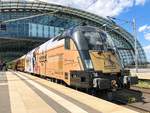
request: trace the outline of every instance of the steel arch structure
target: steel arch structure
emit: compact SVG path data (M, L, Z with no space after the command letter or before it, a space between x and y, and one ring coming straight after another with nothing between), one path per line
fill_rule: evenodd
M21 39L32 39L41 38L47 39L48 37L52 37L56 35L62 31L69 28L86 22L89 25L96 26L104 30L109 33L113 40L116 46L120 56L121 60L125 66L133 65L134 63L134 53L135 55L134 46L135 38L128 32L124 29L108 19L77 9L68 7L41 2L11 1L1 1L0 4L0 20L3 21L11 19L14 19L28 16L40 14L51 12L56 12L51 14L47 14L43 16L36 17L31 19L27 19L13 22L6 23L6 24L8 31L0 31L0 37L8 37L13 40L14 38L18 38L21 42ZM140 64L144 64L147 62L145 54L143 49L139 42L137 42L138 54L138 63ZM53 33L51 29L53 26L54 28ZM119 29L114 29L114 27L119 27ZM0 44L1 48L3 48L2 44L1 46ZM13 29L14 32L12 32L12 28ZM103 26L105 23L105 27ZM10 48L9 45L8 48ZM21 34L19 33L22 32Z

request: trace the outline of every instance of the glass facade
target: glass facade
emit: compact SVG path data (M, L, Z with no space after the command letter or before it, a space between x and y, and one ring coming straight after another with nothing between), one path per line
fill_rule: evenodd
M29 26L29 31L26 31L29 33L28 37L32 37L45 38L53 37L59 34L64 31L64 28L58 27L50 26L39 24L30 23L28 24Z
M52 17L43 16L38 18L38 17L30 19L14 21L15 22L10 22L6 23L6 31L0 31L0 36L2 37L6 37L29 38L46 38L53 37L64 31L64 26L55 26L54 23L50 24L51 23L50 19L48 20L47 18L51 18ZM37 15L27 12L23 12L23 14L20 12L16 12L2 13L1 11L0 15L0 19L1 21L10 20L16 18L20 18L32 15Z
M23 17L27 17L41 14L41 16L37 16L30 18L23 19L19 20L6 22L6 31L0 31L0 37L4 37L21 38L33 39L38 38L42 39L43 38L50 38L55 36L62 32L66 29L70 28L74 26L81 25L82 23L86 23L86 24L98 27L101 29L106 30L103 26L105 24L104 23L109 25L108 20L102 18L92 14L75 9L68 8L60 6L45 3L19 2L4 2L0 4L0 21L4 21L21 18ZM122 35L112 31L111 28L108 28L109 33L119 53L121 60L125 66L133 65L134 63L134 53L135 55L134 48L134 41L133 37L129 36L122 37L124 36ZM139 42L137 42L138 52L138 60L139 64L145 63L146 59L145 54ZM54 14L47 14L48 11L54 12ZM58 12L56 11L59 10Z
M118 35L113 33L112 32L111 37L113 37L113 41L118 51L121 58L122 58L121 61L122 59L121 63L122 61L124 65L133 65L134 63L134 53L132 52L134 52L131 45L129 44L131 43L129 43L124 39Z
M130 42L129 44L129 41L128 41L120 35L117 34L113 32L110 33L110 34L117 49L119 53L121 60L121 61L124 65L126 67L130 66L135 65L135 56L134 47L134 43L135 43L133 39L131 44ZM141 65L145 63L146 62L146 58L143 50L140 46L139 42L137 42L138 54L138 64Z

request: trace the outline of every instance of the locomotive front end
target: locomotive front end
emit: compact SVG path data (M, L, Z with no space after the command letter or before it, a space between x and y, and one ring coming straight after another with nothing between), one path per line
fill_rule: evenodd
M137 77L131 77L130 78L129 73L124 73L127 72L123 70L118 53L116 51L115 47L114 47L112 42L111 37L107 36L109 35L103 31L93 27L83 26L85 27L78 27L78 29L75 29L73 34L73 38L74 42L77 47L83 67L84 67L84 71L71 71L71 77L74 78L78 77L78 81L76 82L72 82L72 84L77 86L82 87L83 85L81 84L83 84L88 88L93 88L101 90L108 89L115 89L123 88L128 85L135 84L137 83ZM84 84L86 81L86 85Z

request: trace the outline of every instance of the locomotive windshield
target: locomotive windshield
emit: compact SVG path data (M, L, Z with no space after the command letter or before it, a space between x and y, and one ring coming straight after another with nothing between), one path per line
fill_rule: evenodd
M88 45L89 50L104 50L104 46L106 41L106 35L104 33L100 32L93 32L95 31L88 32L84 32L83 30L82 35L83 33L83 39L84 37Z
M97 31L93 29L91 30L82 30L84 29L77 31L75 32L73 37L75 42L77 45L79 50L96 50L103 51L107 49L108 45L107 39L107 35L102 31Z
M73 31L73 35L72 38L74 41L80 54L82 61L84 65L84 68L88 70L92 70L94 69L93 66L90 56L88 51L107 51L109 46L110 49L110 44L108 44L108 39L106 38L108 38L105 32L95 29L97 28L91 27L87 27L83 26L85 27L79 27Z

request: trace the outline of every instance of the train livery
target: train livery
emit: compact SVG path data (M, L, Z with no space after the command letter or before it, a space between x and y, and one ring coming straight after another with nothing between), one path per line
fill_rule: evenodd
M123 70L118 56L115 50L110 37L107 33L95 27L89 26L77 26L66 31L60 35L50 39L50 40L38 47L27 53L27 54L16 60L11 62L17 70L35 74L44 76L61 81L62 81L68 85L78 88L85 88L90 89L90 88L102 90L106 90L119 89L124 88L133 84L137 84L138 80L137 76L133 77L129 76L129 70Z

